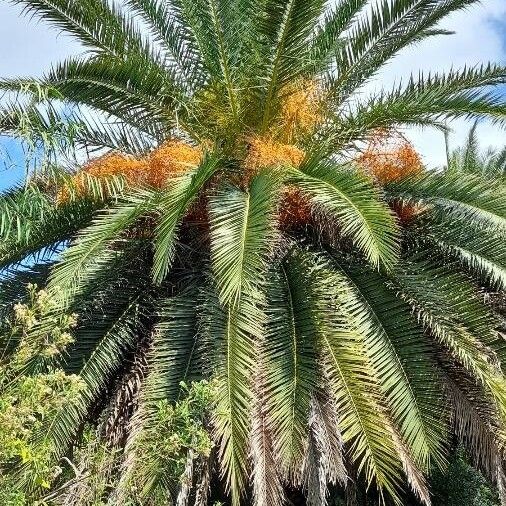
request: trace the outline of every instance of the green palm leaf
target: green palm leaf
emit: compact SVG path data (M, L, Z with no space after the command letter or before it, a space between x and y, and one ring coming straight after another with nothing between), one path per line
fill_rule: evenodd
M303 258L296 253L269 276L267 318L264 353L266 362L265 379L267 417L271 426L274 451L284 477L297 480L300 473L306 444L309 434L307 421L311 410L311 399L317 388L317 370L316 353L318 330L313 299L306 276Z
M322 360L340 416L339 421L344 441L348 444L351 458L357 463L359 472L363 472L369 485L375 482L380 490L385 490L401 505L398 491L400 482L398 478L401 469L391 432L384 429L390 425L385 415L384 399L381 393L381 388L371 367L362 337L358 331L350 327L350 321L345 312L335 309L335 303L327 305L326 329L321 338L321 348ZM338 280L330 293L328 284L323 289L328 293L339 294L340 284Z
M389 269L395 264L399 252L398 237L398 229L393 214L382 201L381 194L371 183L368 179L351 170L339 168L327 163L310 163L302 165L301 169L294 172L293 180L300 189L309 196L314 206L319 209L330 218L336 220L341 226L340 233L345 237L350 237L354 244L366 257L371 264L376 267L383 266Z
M23 262L28 257L35 260L49 257L67 241L82 227L87 225L91 220L94 213L101 203L101 199L95 199L91 196L76 199L57 205L35 185L31 185L23 189L16 190L3 196L0 200L0 266L5 267Z
M83 147L91 152L105 148L114 149L127 153L137 155L145 152L155 144L152 138L142 130L147 128L144 124L139 125L140 132L135 125L119 124L115 121L101 121L84 114L74 107L71 113L59 111L52 107L45 109L32 104L16 104L0 108L0 131L4 134L39 146L43 146L48 159L63 156L75 156L77 147ZM4 80L0 82L0 89L4 89L18 93L25 93L36 100L42 86L44 94L53 89L36 80L19 80Z
M222 189L210 198L211 256L213 270L216 277L221 302L225 305L238 303L243 292L249 293L264 280L268 258L275 245L274 221L279 190L279 182L275 176L266 172L258 175L253 179L247 193L232 187Z
M11 0L15 3L22 5L25 13L39 18L50 23L58 29L70 34L91 49L103 51L116 56L123 56L131 50L137 51L144 47L143 39L130 20L123 15L117 6L112 7L109 3L103 0L86 0L76 3L70 3L65 0Z
M338 50L346 43L346 39L343 35L353 22L358 14L367 4L367 0L341 0L333 9L326 13L323 21L317 29L312 42L311 53L311 58L314 62L315 70L318 71L326 69L335 56Z
M153 402L163 399L175 401L179 398L181 382L197 381L202 376L203 366L201 354L202 344L199 344L199 334L196 325L198 320L197 315L198 310L195 301L198 297L197 287L190 285L182 294L164 301L159 311L160 320L155 329L155 334L152 346L152 360L155 366L151 368L153 378L147 382L145 391L146 401Z
M161 63L141 56L132 55L126 60L119 60L109 57L90 59L70 59L52 69L42 83L57 91L61 97L70 102L85 104L105 112L127 120L135 125L148 125L143 128L148 129L157 122L175 122L174 113L186 100L184 91L171 73ZM132 77L140 66L144 70L136 79Z
M309 62L300 62L297 56L304 52L310 35L316 24L324 6L323 0L266 0L262 16L261 31L269 42L267 59L268 63L265 76L266 88L262 129L267 127L272 115L276 98L281 87L297 77Z
M119 204L109 209L100 216L95 218L93 223L79 234L76 240L64 254L61 260L52 273L49 284L50 288L62 294L65 303L79 293L82 284L93 277L97 269L101 269L116 257L118 252L109 248L123 231L134 223L142 216L154 210L158 197L156 193L147 190L138 192L125 196Z
M439 464L443 463L443 442L445 435L444 421L440 418L443 408L440 401L442 393L438 387L438 380L434 358L421 330L411 313L411 308L396 297L395 292L388 290L380 276L368 271L361 272L354 269L346 269L343 273L342 285L346 292L341 301L346 306L349 317L353 319L353 325L362 336L371 364L375 371L386 399L388 400L392 416L418 467L426 471L430 469L432 458Z
M461 262L463 266L473 273L486 284L499 289L504 290L506 286L506 259L504 249L504 239L496 237L490 234L484 234L482 230L475 230L472 236L453 233L447 229L436 241L437 246L440 250ZM473 231L472 227L469 231Z
M216 438L219 442L218 454L222 465L222 470L233 505L238 506L245 491L248 466L248 451L250 431L250 419L249 412L252 398L253 348L252 337L261 335L264 319L263 315L257 306L255 296L243 297L239 306L235 309L221 307L214 294L206 293L203 311L203 333L212 361L210 366L217 383L217 404L213 418Z
M200 84L205 78L202 72L202 64L201 57L193 44L193 40L187 29L178 17L176 12L168 6L166 2L159 0L127 0L126 3L132 11L142 17L153 34L153 38L161 43L167 52L175 70L181 78L187 81L187 85L191 87L196 83Z
M377 73L383 65L404 48L412 44L418 43L425 38L449 33L437 28L437 23L444 17L453 12L463 9L476 2L476 0L386 0L376 4L354 24L346 44L339 48L336 59L338 63L336 79L331 82L331 89L338 101L348 98L355 89L361 86Z
M212 177L220 168L218 157L206 157L196 170L169 182L161 194L159 207L160 217L156 230L155 247L153 266L153 278L156 283L161 283L168 273L174 259L178 229L182 220L202 190Z
M403 200L408 204L412 203L431 206L448 217L455 217L463 222L468 221L497 230L503 234L506 229L506 193L500 184L495 188L491 186L490 182L475 176L461 174L457 175L448 173L440 174L429 172L418 177L408 179L395 183L391 183L387 188L388 195Z
M451 71L446 74L420 75L416 80L413 76L405 86L401 85L389 92L383 91L369 98L355 101L350 111L348 107L338 108L332 125L326 125L326 133L342 147L364 139L375 129L389 128L394 125L430 126L445 129L445 120L461 118L488 118L498 124L503 123L506 111L500 95L486 89L486 85L494 85L504 82L505 76L504 67L489 64L476 67L466 68L460 71Z
M506 406L506 383L500 369L500 362L492 347L502 348L497 337L493 335L497 321L473 300L462 299L458 292L466 293L469 288L466 282L458 277L449 275L441 276L441 270L430 262L416 264L416 270L407 266L405 274L398 274L396 279L400 287L400 294L411 306L424 326L451 354L467 371L478 379L494 400L498 410L504 417ZM482 336L480 329L486 331Z

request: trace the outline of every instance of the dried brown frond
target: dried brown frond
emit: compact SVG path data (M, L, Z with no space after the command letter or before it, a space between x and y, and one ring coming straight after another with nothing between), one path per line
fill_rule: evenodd
M326 506L328 502L328 486L339 484L346 485L348 478L344 460L344 448L337 418L337 410L332 400L323 394L313 397L311 407L311 414L309 423L310 429L309 442L303 465L304 488L306 492L308 506Z
M138 393L147 368L146 352L146 348L141 346L140 350L134 359L129 371L123 376L115 387L113 394L105 413L105 418L103 426L103 435L108 444L112 447L119 447L125 444L127 436L127 432L131 417L136 407Z
M268 415L265 404L265 381L263 369L260 364L254 380L254 400L252 420L251 442L250 440L251 449L253 488L254 506L281 506L284 502L284 492L278 472L278 465L275 459L272 441L272 437Z
M447 367L443 385L447 399L452 409L451 423L456 435L469 451L473 463L490 479L494 482L498 456L504 453L504 447L505 433L501 426L500 417L492 404L480 400L481 391L465 371L452 365Z
M402 223L406 224L410 222L422 214L428 207L417 204L408 204L397 201L392 204L392 208L397 215L399 219Z
M185 218L185 223L198 224L200 225L208 223L208 200L206 194L200 193L196 199L190 207L187 214Z
M414 461L412 453L402 439L401 435L398 432L391 424L389 427L391 431L395 447L401 460L404 472L406 476L411 489L423 505L427 506L431 506L431 499L428 485L425 476Z

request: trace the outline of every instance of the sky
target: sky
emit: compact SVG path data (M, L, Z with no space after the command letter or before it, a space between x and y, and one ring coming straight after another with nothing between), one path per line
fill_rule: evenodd
M455 31L456 35L432 38L400 54L363 93L386 87L420 70L429 71L438 71L491 61L506 64L506 0L483 0L480 4L452 16L443 23L442 27ZM0 0L0 77L39 76L54 63L82 51L78 44L42 23L21 15L21 7L13 5L7 0ZM18 145L13 141L0 138L0 191L21 180L24 172L23 157ZM429 166L441 166L445 160L445 148L442 133L429 130L406 132ZM478 130L483 147L506 145L505 132L487 123L481 123ZM462 143L470 126L468 122L458 121L451 124L452 130L451 143L455 147Z

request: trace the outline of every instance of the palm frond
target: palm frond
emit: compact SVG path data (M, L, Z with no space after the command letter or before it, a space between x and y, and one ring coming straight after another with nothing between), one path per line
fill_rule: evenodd
M331 62L336 56L340 48L346 44L346 38L344 35L351 25L360 11L366 6L368 0L342 0L331 10L326 12L323 21L317 28L313 37L311 48L311 58L315 72L327 70Z
M506 257L504 249L504 239L479 228L470 226L464 230L460 222L450 222L441 227L435 227L434 235L430 234L429 239L445 257L459 261L461 265L483 283L494 288L502 289L506 288Z
M311 413L309 424L310 428L309 442L304 461L304 487L306 491L308 504L312 506L327 506L329 497L329 485L341 484L345 486L348 478L344 462L344 446L339 427L337 412L331 398L327 398L321 393L313 397Z
M479 338L479 340L492 350L501 363L506 359L503 341L497 333L501 326L500 319L486 302L486 296L468 278L465 274L460 272L460 266L455 263L449 263L444 266L438 266L438 260L430 257L430 251L418 256L412 256L400 267L403 273L399 278L414 276L415 281L417 275L426 276L429 280L438 279L445 280L440 283L436 284L442 298L446 299L445 308L441 307L441 312L446 313L447 323L465 329Z
M185 43L185 48L189 53L192 58L197 59L205 71L207 79L210 77L218 78L223 77L221 65L220 61L222 57L226 57L222 51L224 48L217 36L216 30L216 3L205 0L198 0L191 2L188 0L169 0L168 7L175 24L180 31L180 37L184 37Z
M269 285L267 291L267 322L264 353L266 365L265 374L267 416L271 427L274 452L279 463L282 476L296 483L301 479L301 466L309 434L308 423L311 412L311 400L317 388L317 347L318 329L313 299L301 256L294 253L291 257L269 276Z
M273 251L276 241L274 222L277 200L279 193L279 182L271 173L265 172L258 175L252 180L247 194L234 187L223 188L211 197L209 206L211 235L211 259L221 301L224 305L230 304L235 305L239 302L241 294L245 291L249 293L265 279L269 254Z
M341 308L337 309L335 301L327 306L326 323L327 330L322 334L320 352L327 377L340 415L339 422L344 442L349 445L349 454L352 460L356 462L359 472L364 474L368 485L375 483L380 490L385 490L397 503L402 504L398 492L400 485L399 475L402 471L391 432L383 430L389 423L385 415L386 409L380 386L370 364L363 340L359 332L350 327L350 320ZM340 291L338 281L332 291L334 295ZM324 287L329 293L329 285Z
M204 367L200 354L202 346L198 341L199 337L197 326L197 306L195 302L198 297L198 286L191 284L180 294L163 302L158 314L160 320L156 326L152 346L151 359L156 366L150 368L153 380L148 379L144 390L145 402L156 402L156 400L167 399L174 401L178 400L180 394L181 382L197 381L201 378Z
M70 59L54 67L43 81L44 84L58 91L63 98L72 103L84 104L136 124L147 124L147 118L153 123L157 122L170 124L175 123L174 114L186 100L184 91L170 71L154 60L131 54L128 59L122 60L106 57L91 59ZM142 74L135 71L139 68L143 68Z
M73 200L56 206L52 200L39 188L34 183L25 188L13 191L0 199L0 266L4 268L17 265L23 262L28 263L49 257L56 252L77 233L80 228L89 224L97 208L102 204L101 200L86 197Z
M76 150L81 147L91 151L106 148L116 149L125 153L138 154L145 153L149 148L153 147L154 141L142 130L147 128L142 124L140 131L136 127L117 120L113 121L91 117L76 107L72 108L71 112L58 110L50 105L43 107L37 105L9 104L0 109L0 132L11 137L17 138L24 142L28 142L44 151L45 158L51 160L64 156L73 159L76 154ZM50 89L40 82L31 80L27 82L23 80L5 80L0 83L0 88L8 88L17 89L26 86L33 89L28 92L31 97L40 88Z
M266 391L263 352L263 346L259 343L256 353L257 360L255 366L256 371L254 382L254 406L252 412L251 440L250 444L251 450L253 493L254 506L282 506L284 502L284 492L275 457L267 410L265 401Z
M104 0L85 0L78 2L69 2L65 0L11 0L12 3L23 6L26 14L36 17L50 23L56 28L70 34L91 50L105 52L120 57L134 50L138 51L145 48L145 42L132 21L121 12L118 7Z
M356 88L364 85L383 65L394 57L399 51L428 37L449 32L437 28L437 23L451 13L466 8L478 0L385 0L372 5L371 10L358 19L347 38L347 43L340 48L336 56L337 70L335 79L331 79L330 86L331 92L339 102L345 100Z
M478 163L479 152L479 148L477 134L477 130L478 122L475 122L469 132L464 153L464 159L463 161L466 166L476 166L479 162Z
M266 0L262 14L263 18L260 27L260 31L268 41L267 48L266 62L268 62L264 78L266 85L262 127L266 129L271 119L277 95L282 86L299 76L306 65L310 65L309 56L307 62L300 61L300 54L304 54L311 34L322 12L325 2L321 0Z
M468 222L487 227L503 235L506 229L506 193L500 184L495 187L491 185L489 181L473 175L428 172L414 178L408 178L387 185L387 195L409 203L426 205L431 207L448 217L454 217L462 222Z
M104 149L120 152L129 155L137 156L144 155L155 147L159 132L157 128L149 131L151 132L146 134L144 125L140 125L140 128L117 119L113 118L108 120L104 119L93 119L80 114L78 132L76 136L76 141L77 145L85 149L87 153L91 154L95 152L103 153Z
M442 270L430 262L415 264L416 268L405 266L406 272L397 274L396 280L400 288L399 295L411 305L421 323L449 352L468 372L476 377L493 399L499 411L504 414L506 407L506 383L500 369L499 357L494 352L495 342L500 352L501 348L498 336L493 335L497 323L494 317L472 299L468 301L459 295L460 289L464 294L469 292L469 288L465 281L457 276L450 276L447 271L443 277ZM480 329L485 331L484 335L479 334Z
M0 236L3 242L13 237L21 242L29 240L30 232L34 221L39 219L51 211L54 207L49 197L34 184L21 188L14 188L0 195Z
M174 258L178 230L182 220L198 196L203 190L211 178L220 169L220 159L215 156L206 156L198 168L178 178L169 181L161 196L159 205L160 217L155 233L155 249L153 265L153 278L156 283L161 283L168 273Z
M442 394L438 387L437 369L434 358L419 326L411 313L411 308L396 297L394 292L389 291L381 277L372 272L346 269L342 284L348 290L343 300L355 328L363 335L365 348L391 410L391 415L417 466L426 471L430 470L432 458L439 465L443 460L443 443L445 435L444 421L440 418L443 407L440 402Z
M495 480L499 455L504 444L504 430L500 427L500 423L496 424L498 418L493 406L482 400L482 393L468 377L464 379L454 371L453 374L447 374L444 381L445 393L453 409L452 422L456 434L469 451L476 466L480 469L493 481Z
M101 215L95 218L92 224L81 231L74 242L65 252L61 260L51 274L49 288L60 294L65 304L78 294L82 284L88 278L92 279L96 270L104 267L118 255L119 251L109 248L113 243L120 240L120 234L141 217L155 209L158 196L155 192L148 190L139 190L135 192L124 196L118 204L108 209Z
M164 1L158 0L127 0L126 5L130 8L132 12L139 15L146 23L155 40L159 41L160 43L167 52L175 70L181 77L186 80L188 85L192 87L196 84L204 84L206 76L203 72L201 57L193 46L193 42L187 31L187 27L181 24L181 20L178 20L177 16Z
M233 48L229 46L229 40L230 36L226 33L233 33L238 28L234 25L230 26L230 22L238 18L234 16L227 15L232 2L219 0L206 0L209 10L211 25L216 43L216 54L227 94L229 105L233 118L238 119L238 103L237 92L233 73L235 69L231 65L239 63L232 60L232 52Z
M406 86L402 85L390 92L384 92L355 104L350 113L345 109L337 113L334 126L329 128L329 135L334 135L336 140L341 146L351 142L364 139L371 130L391 127L396 125L431 126L445 129L444 121L448 119L469 118L479 119L487 118L498 124L503 124L506 110L500 94L488 90L486 86L505 82L505 72L503 67L489 64L476 67L465 68L459 71L451 71L446 74L437 74L426 76L421 75L416 79L412 77Z
M349 237L355 245L366 257L371 264L376 267L382 266L390 269L395 263L399 252L398 235L398 229L393 214L382 200L381 194L367 178L350 169L337 167L328 163L309 163L303 165L299 171L294 172L294 181L301 190L308 195L315 207L331 218L336 220L341 227L339 233L344 237Z
M403 442L402 438L392 426L391 430L396 450L401 460L405 476L411 489L423 505L427 506L431 506L431 496L427 480L421 469L417 465L411 451L407 445Z
M250 432L250 409L253 396L252 390L253 356L254 347L251 337L262 335L264 316L258 305L255 296L243 297L238 308L221 307L215 294L206 293L202 313L202 330L210 358L209 369L214 375L217 386L217 404L213 417L215 436L219 442L218 455L221 462L222 473L231 496L231 505L238 506L245 491L248 468L248 451Z
M82 117L75 113L70 113L59 110L50 103L44 107L37 104L18 104L8 103L0 107L0 133L20 140L26 151L32 157L40 153L43 162L36 165L43 165L62 157L68 157L72 158L79 142L80 134L85 124Z

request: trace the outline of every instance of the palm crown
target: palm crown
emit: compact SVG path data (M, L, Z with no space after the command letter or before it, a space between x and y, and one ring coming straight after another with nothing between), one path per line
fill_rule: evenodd
M53 462L61 461L79 441L83 423L96 419L117 432L119 483L105 494L118 504L170 502L206 504L209 481L219 475L235 506L250 499L260 506L282 504L286 487L304 490L309 504L326 504L328 486L344 486L356 472L386 500L401 504L405 481L423 503L431 503L425 477L434 465L443 465L451 431L469 446L478 465L502 487L506 413L506 381L502 373L501 304L489 303L506 286L506 192L499 178L494 185L474 173L428 171L403 140L395 158L357 155L367 145L388 144L403 125L444 127L446 119L475 116L504 122L506 106L491 86L505 82L506 68L491 64L413 78L391 90L366 98L359 92L400 49L446 32L437 26L446 15L474 4L476 0L387 0L369 5L366 0L341 0L334 5L323 0L128 0L118 5L102 0L15 0L30 12L77 38L89 52L55 66L44 78L3 80L0 87L8 93L27 97L5 106L0 117L1 131L15 135L28 132L39 140L50 134L74 145L113 151L72 172L61 170L38 174L24 187L3 194L1 204L2 308L24 298L20 286L29 280L44 285L55 302L30 330L29 336L45 336L58 317L79 313L73 341L63 353L38 353L18 367L26 376L59 367L83 381L74 398L33 435L33 446L47 448ZM182 402L182 381L212 379L213 401L205 426L212 428L214 451L189 451L183 482L173 481L161 455L144 456L140 442L157 436L161 401ZM40 483L15 458L8 468L34 497L43 495ZM16 353L16 340L5 332L3 360Z
M479 143L477 133L478 123L475 123L469 131L465 145L457 148L450 151L450 145L447 138L448 166L448 170L456 173L463 172L478 175L485 178L490 177L494 180L504 179L506 172L506 148L494 149L490 147L483 152Z

